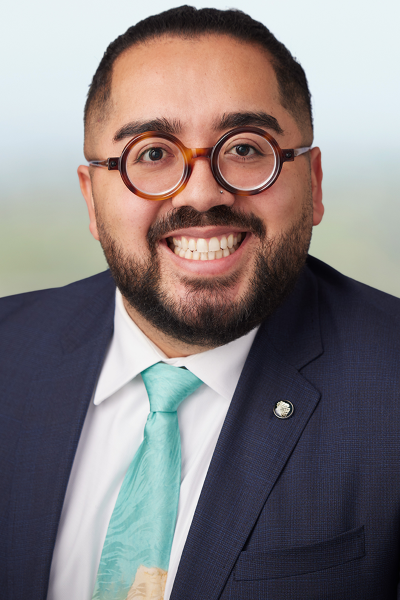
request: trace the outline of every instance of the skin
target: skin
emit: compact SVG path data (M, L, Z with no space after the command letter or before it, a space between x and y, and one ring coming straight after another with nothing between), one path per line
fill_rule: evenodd
M284 133L279 134L263 126L277 141L281 148L295 148L312 145L311 127L297 125L293 116L281 106L275 74L266 53L256 46L238 41L228 36L204 36L193 40L170 37L153 40L131 48L117 59L113 71L111 100L106 119L90 126L85 141L85 155L88 160L119 156L130 138L114 141L115 133L129 122L165 118L170 121L179 120L183 126L177 137L189 148L213 146L226 130L216 131L214 125L226 112L265 112L276 118ZM125 186L118 172L82 165L78 169L79 183L89 211L91 234L99 241L99 221L106 225L110 235L117 240L126 253L140 259L149 259L150 253L146 237L149 227L173 208L190 206L199 211L208 211L212 206L225 205L245 212L252 212L262 220L271 239L288 231L301 218L305 198L310 195L310 217L314 226L319 224L323 215L321 154L319 148L314 148L308 153L283 166L282 173L273 186L260 194L248 197L236 196L228 192L220 193L220 187L212 176L208 159L197 159L189 182L183 191L171 199L160 202L149 201L133 195ZM187 301L187 290L182 278L214 278L239 273L239 279L224 294L227 302L241 296L248 288L254 265L254 253L261 241L255 235L249 235L239 249L231 256L213 261L189 261L176 256L168 247L164 239L159 242L157 252L160 263L163 289L172 297ZM133 320L152 341L170 357L183 356L208 349L189 345L167 337L152 326L125 301L126 309ZM202 227L169 232L168 235L209 238L231 232L236 228Z

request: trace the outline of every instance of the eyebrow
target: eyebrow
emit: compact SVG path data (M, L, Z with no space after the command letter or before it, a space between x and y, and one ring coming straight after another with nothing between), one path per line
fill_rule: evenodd
M276 118L264 112L235 112L231 113L225 113L220 120L214 124L214 129L218 131L244 126L257 126L264 127L271 130L280 135L284 135L284 131L279 124Z
M246 126L257 126L264 127L273 131L278 134L283 135L284 131L280 126L276 118L264 112L234 112L230 113L224 113L220 119L214 122L213 129L217 131L227 130L235 127ZM122 126L115 134L112 141L116 143L124 139L133 137L145 132L152 131L177 135L181 133L183 127L180 121L176 119L171 121L166 118L158 118L146 121L132 121Z
M142 133L150 131L155 131L161 133L166 133L176 135L182 131L182 123L178 120L169 121L167 118L158 118L147 121L133 121L122 126L115 134L113 138L113 142L116 143L126 138L131 138Z

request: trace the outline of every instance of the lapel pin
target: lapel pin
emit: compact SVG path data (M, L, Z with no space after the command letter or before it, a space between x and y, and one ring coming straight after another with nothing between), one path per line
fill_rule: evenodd
M276 403L273 410L276 417L280 419L286 419L292 416L294 411L294 407L292 403L290 401L284 400L286 401L281 400Z

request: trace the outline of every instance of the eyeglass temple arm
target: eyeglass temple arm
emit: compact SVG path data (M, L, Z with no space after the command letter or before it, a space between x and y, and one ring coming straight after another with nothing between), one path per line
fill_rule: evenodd
M109 158L105 160L97 160L89 161L89 165L97 167L106 168L109 170L118 170L119 157L113 157L113 158Z

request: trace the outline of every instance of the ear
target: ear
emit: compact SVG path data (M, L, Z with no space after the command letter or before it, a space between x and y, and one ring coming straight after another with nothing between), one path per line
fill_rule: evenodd
M92 190L92 183L91 178L89 172L89 167L86 165L80 165L77 170L81 191L84 197L88 210L90 221L89 227L90 231L95 239L99 242L99 237L97 228L96 217L94 207L93 195Z
M310 152L311 179L313 204L313 225L316 226L321 222L324 212L324 207L322 201L322 179L323 177L321 161L321 152L319 148L315 146Z

